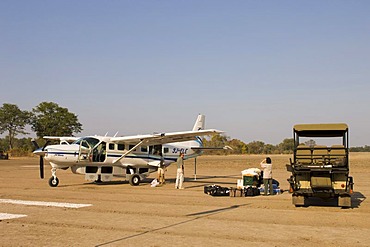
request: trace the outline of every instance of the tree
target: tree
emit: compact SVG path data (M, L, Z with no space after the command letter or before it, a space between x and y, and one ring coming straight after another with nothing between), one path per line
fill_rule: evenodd
M58 104L51 102L41 102L37 107L33 108L33 112L34 116L31 124L32 126L32 130L36 132L36 134L39 138L50 135L55 136L71 136L75 133L78 133L82 131L82 126L79 122L77 116L73 113L69 112L67 108L60 107Z
M226 136L221 134L215 134L209 139L211 140L207 140L207 138L203 138L203 141L204 147L214 147L219 148L228 145L229 140L228 142L229 137ZM210 154L225 154L225 151L223 150L207 150L207 153Z
M316 145L316 141L311 139L303 143L307 146L314 147Z
M265 143L261 141L254 141L247 144L248 149L248 153L251 154L262 154L264 150Z
M231 147L232 149L233 150L229 151L230 153L235 154L241 154L246 153L246 144L243 142L237 139L231 139L226 145Z
M275 152L276 148L277 147L271 144L265 144L263 149L263 153L266 154L273 154Z
M294 148L294 139L292 138L287 138L285 139L278 145L280 153L292 153Z
M13 142L16 135L21 134L28 134L25 130L25 126L30 123L30 121L32 114L29 112L20 110L18 106L13 104L4 103L2 107L0 109L0 134L1 134L7 131L8 133L8 141L9 149L13 149Z

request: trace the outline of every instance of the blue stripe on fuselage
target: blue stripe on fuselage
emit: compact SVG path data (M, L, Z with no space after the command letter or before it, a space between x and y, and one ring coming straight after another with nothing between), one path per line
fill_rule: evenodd
M159 157L148 156L146 155L140 155L135 154L131 155L128 155L123 158L140 159L157 160L161 160L161 158ZM63 152L51 151L46 153L49 155L60 156L69 155L74 156L74 157L78 155L78 152ZM122 156L122 154L109 154L108 152L107 157L114 158L118 158ZM164 160L167 161L175 161L178 159L175 157L164 157Z

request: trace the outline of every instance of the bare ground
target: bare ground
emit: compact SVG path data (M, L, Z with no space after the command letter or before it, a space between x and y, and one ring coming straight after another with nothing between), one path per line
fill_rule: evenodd
M41 180L38 176L38 158L22 158L7 160L0 160L0 199L5 199L92 204L92 206L77 209L19 205L0 203L0 213L24 214L28 217L0 221L0 246L173 246L178 244L190 246L352 246L370 246L370 207L367 198L370 192L369 172L370 154L359 153L350 155L351 171L355 184L355 192L352 197L353 208L347 209L338 208L333 201L310 200L310 206L297 208L292 205L290 193L273 196L242 197L238 198L222 197L213 197L203 193L204 185L216 184L228 187L236 186L236 180L242 177L240 171L248 168L257 167L264 156L257 155L241 156L204 156L197 159L197 180L194 182L194 160L185 161L185 190L174 190L175 166L170 166L166 174L167 182L163 187L150 188L150 179L134 188L126 182L117 181L106 184L97 184L86 182L83 176L74 175L69 171L58 171L60 185L56 188L48 187L47 179ZM288 190L287 178L291 175L285 170L285 164L289 162L289 155L271 155L274 167L273 175L280 183L282 189ZM46 178L51 176L47 167Z

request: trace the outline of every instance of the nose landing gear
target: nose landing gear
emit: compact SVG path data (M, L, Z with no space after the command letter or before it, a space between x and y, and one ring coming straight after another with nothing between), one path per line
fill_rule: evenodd
M59 180L56 175L56 168L52 168L51 170L52 174L52 176L48 181L50 187L57 187L59 183Z

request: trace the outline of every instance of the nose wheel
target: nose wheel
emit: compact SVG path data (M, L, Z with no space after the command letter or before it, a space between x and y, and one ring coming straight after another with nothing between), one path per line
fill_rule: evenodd
M59 180L56 175L56 168L53 167L51 170L52 174L52 176L48 181L50 187L57 187L59 183Z
M51 177L48 182L49 184L49 186L53 187L57 187L59 183L59 179L56 177Z

